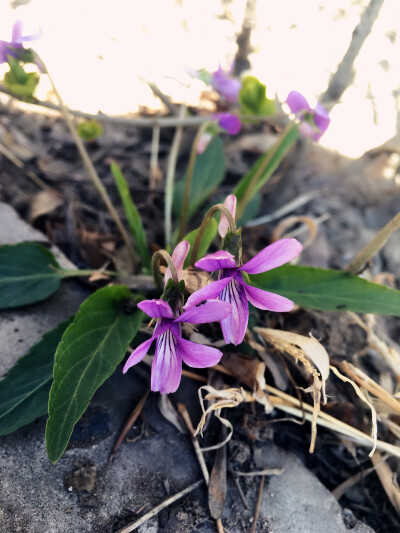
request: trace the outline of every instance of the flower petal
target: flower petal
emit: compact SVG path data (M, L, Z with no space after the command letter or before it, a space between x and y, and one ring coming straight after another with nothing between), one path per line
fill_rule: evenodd
M195 343L181 338L178 342L179 347L183 361L190 367L199 368L204 368L213 366L219 363L223 353L215 348Z
M314 115L314 122L318 129L320 130L321 134L320 136L326 131L330 123L330 118L328 113L321 104L318 103L315 108Z
M236 345L240 344L243 340L247 327L249 313L246 295L241 283L233 279L226 287L221 294L220 299L231 304L232 310L230 314L224 319L220 321L222 332L226 343L232 343Z
M176 391L180 383L182 367L182 357L178 345L178 339L174 334L171 328L157 339L156 350L152 365L151 380L151 390L155 392L158 391L162 394L168 394Z
M302 244L292 237L287 239L281 239L265 248L254 257L237 270L248 272L250 274L256 274L268 271L284 264L292 260L299 255L302 249Z
M152 342L156 339L172 326L170 322L161 320L157 325L155 329L154 334L151 338L144 342L139 345L132 353L125 364L123 368L123 373L126 373L128 369L140 362L145 356L150 348Z
M218 125L230 135L234 135L238 134L241 129L242 124L239 118L235 115L231 113L218 113L213 116L213 120L214 119L218 121Z
M302 94L297 91L291 91L288 96L286 102L290 109L292 113L297 114L301 112L311 112L312 110L306 99Z
M15 43L21 43L22 41L22 25L23 27L22 21L17 20L13 25L12 32L12 37L11 42L15 47Z
M293 309L294 303L290 300L284 297L277 294L273 293L257 288L251 286L247 284L243 284L244 289L247 297L250 302L256 307L260 309L273 311L280 312L287 312Z
M236 215L236 209L237 199L235 195L230 195L225 199L224 206L229 210L234 220ZM221 213L220 221L219 223L218 230L219 234L222 238L226 235L228 231L229 225L228 221L225 215Z
M179 280L181 279L182 275L183 266L189 251L190 247L189 242L185 241L180 241L175 248L172 254L172 259L176 268ZM168 267L165 273L164 284L171 278L170 268Z
M148 315L153 318L166 318L173 319L174 315L172 310L170 306L166 301L159 299L154 299L152 300L146 300L138 303L137 305L139 309L140 309Z
M220 64L217 71L212 73L210 82L214 90L216 91L224 98L229 102L234 103L238 102L238 97L241 87L241 83L239 80L231 78L231 72L224 71Z
M204 270L211 272L218 270L226 269L231 268L235 268L236 264L233 255L226 251L221 250L211 254L207 255L195 263L195 266Z
M303 136L311 139L314 141L318 141L322 134L314 124L311 124L305 120L298 125L299 130Z
M233 277L226 277L219 280L211 283L200 289L192 294L188 299L185 305L185 309L191 307L195 306L207 300L217 299L220 294L232 278Z
M197 145L196 153L199 155L203 153L214 136L206 132L201 135Z
M174 322L188 322L194 324L211 323L209 322L219 321L229 315L231 311L231 306L227 301L213 300L209 300L203 303L193 306L185 310Z

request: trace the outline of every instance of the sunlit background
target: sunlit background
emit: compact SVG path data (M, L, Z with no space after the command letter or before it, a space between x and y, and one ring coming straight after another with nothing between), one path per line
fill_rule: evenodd
M44 36L33 45L46 63L65 100L71 108L117 115L137 112L142 106L155 110L162 106L145 82L153 81L175 101L197 104L204 84L189 77L184 67L216 69L218 64L229 65L237 51L236 38L242 26L246 0L116 0L103 2L99 0L15 0L10 2L3 0L0 22L0 39L9 40L12 23L17 19L23 20L26 34L42 31ZM284 100L291 89L300 90L312 103L326 90L331 74L335 71L349 45L353 31L369 1L309 0L258 0L255 25L251 40L254 51L250 56L252 72L267 85L267 96ZM385 0L378 17L355 62L356 75L353 82L331 113L332 124L320 143L350 157L357 157L367 150L385 142L399 132L400 80L400 0ZM48 98L49 85L43 79L37 96L42 99Z

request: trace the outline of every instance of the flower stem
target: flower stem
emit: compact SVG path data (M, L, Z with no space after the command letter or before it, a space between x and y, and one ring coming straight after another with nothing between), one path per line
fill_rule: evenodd
M53 91L57 98L63 115L68 128L80 154L84 166L95 187L107 208L119 231L125 243L133 266L135 263L134 251L128 234L124 227L120 218L92 162L84 144L78 133L67 108L58 90L55 85L53 80L46 68L45 70L51 83ZM44 65L43 61L39 61Z
M165 260L169 268L171 273L171 277L176 288L178 286L179 280L176 268L174 263L169 253L165 250L159 250L152 256L152 268L154 280L158 288L163 292L163 278L159 270L159 264L162 258Z
M216 204L210 208L207 212L197 233L195 241L193 247L190 262L191 266L196 262L200 245L201 244L201 240L206 229L213 216L218 212L223 213L226 217L228 221L232 235L236 235L236 225L235 221L230 212L223 204Z
M200 139L208 125L208 123L203 123L199 128L194 139L192 146L187 170L185 184L184 195L182 205L182 210L180 219L180 223L178 237L178 242L180 242L185 234L188 215L190 199L190 192L192 179L194 171L197 154L197 150Z
M174 177L177 158L181 141L183 128L180 124L176 129L169 157L166 179L165 192L165 241L166 246L171 245L172 235L172 208L174 188ZM179 118L184 118L186 111L186 106L182 103L179 114Z
M108 276L117 276L121 275L117 272L113 272L113 271L95 269L91 270L78 270L80 269L74 270L60 269L56 268L55 270L61 275L64 277L83 277L90 276L97 273L103 273Z
M365 247L361 250L353 261L346 267L345 271L349 272L352 274L359 274L370 259L382 248L389 238L396 230L400 228L400 211L387 223Z
M236 216L238 221L243 214L249 202L255 194L255 188L258 182L279 151L281 147L285 142L290 132L298 126L294 123L290 123L283 131L274 145L270 150L257 169L248 185L242 198L238 203Z

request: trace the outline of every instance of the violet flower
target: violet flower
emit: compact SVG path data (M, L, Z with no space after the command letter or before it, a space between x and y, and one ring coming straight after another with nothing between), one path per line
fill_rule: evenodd
M297 115L300 121L299 130L305 136L310 138L315 141L318 141L323 134L327 129L330 123L329 113L324 108L319 102L313 110L304 96L300 93L296 91L291 91L288 96L286 102L293 114Z
M236 211L237 199L235 195L228 195L223 204L228 210L231 214L234 220L235 219ZM228 231L229 227L229 223L227 218L222 212L221 214L220 221L218 227L218 231L221 238L225 237Z
M241 130L242 124L240 120L236 115L229 113L217 113L213 115L213 119L217 121L219 128L226 131L230 135L236 135ZM196 151L197 155L202 154L205 150L213 138L218 132L218 128L215 128L215 124L213 124L214 128L210 128L211 131L207 131L203 132L201 136L197 145Z
M220 94L223 98L229 102L234 103L238 102L238 97L241 87L241 83L239 80L232 78L232 70L233 64L228 71L223 70L220 64L218 70L212 73L210 83L214 90Z
M177 244L172 254L172 260L176 268L177 273L178 277L178 281L182 279L182 274L184 263L189 252L190 248L190 243L187 241L182 241ZM168 267L165 273L164 278L164 285L166 285L167 281L172 277L171 274L170 268Z
M219 127L223 129L230 135L234 135L238 134L241 129L242 125L241 121L236 115L229 113L218 113L213 116L213 119L217 120Z
M233 254L222 250L206 256L195 263L195 266L210 272L220 271L219 280L211 283L190 296L185 307L195 306L204 301L217 298L231 304L232 308L231 313L220 321L225 343L241 344L245 335L249 316L248 302L260 309L281 312L286 312L292 310L294 303L290 300L277 294L253 287L246 283L242 273L255 274L265 272L280 266L294 259L300 253L302 246L296 239L290 238L280 240L266 247L254 257L242 266L237 268Z
M172 309L166 301L154 299L140 302L137 306L152 318L158 319L153 336L138 346L129 357L123 369L124 374L129 368L138 363L145 357L153 341L157 341L151 374L151 391L158 391L162 394L172 393L176 391L180 383L183 361L189 366L196 368L203 368L213 366L219 362L222 356L222 352L212 347L201 345L181 338L181 322L188 322L194 324L199 324L222 320L232 311L229 303L218 300L211 300L197 307L191 307L175 318Z
M7 62L7 56L10 55L16 58L17 54L17 51L23 49L23 43L39 39L42 34L36 34L25 36L22 35L22 21L16 21L13 26L12 31L12 35L10 43L0 39L0 63Z

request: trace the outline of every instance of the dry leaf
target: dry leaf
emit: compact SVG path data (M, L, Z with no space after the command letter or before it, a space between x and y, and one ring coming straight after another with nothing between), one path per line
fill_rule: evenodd
M63 197L58 191L51 189L46 189L37 194L33 196L30 207L29 220L31 223L41 216L49 213L53 211L64 203Z
M259 361L255 359L249 359L236 353L229 353L224 355L222 362L222 365L243 384L253 391L253 395L256 401L264 405L266 413L272 412L272 407L264 390L266 384L265 379L265 363Z
M302 216L294 215L286 218L281 221L275 228L272 234L272 243L282 238L288 228L298 223L304 223L308 228L309 232L309 236L305 242L303 246L303 250L309 247L315 239L318 233L318 225L315 219L309 216Z
M372 404L370 403L354 381L353 381L340 373L336 367L330 366L331 370L333 371L336 376L344 382L350 383L353 387L357 395L363 402L367 404L371 411L372 417L372 424L371 437L373 438L374 444L372 449L369 454L370 458L374 453L376 449L377 441L377 418L376 411Z
M211 473L208 485L208 498L210 513L214 519L220 519L222 516L227 494L227 467L226 446L221 446L216 452L214 463ZM225 425L221 429L221 440L224 441L226 434Z
M376 468L376 472L387 495L391 503L398 513L400 513L400 492L396 487L393 482L393 477L394 473L391 469L387 462L382 460L382 455L377 451L374 456L370 459Z
M161 413L180 433L186 434L186 430L183 425L182 420L171 401L166 394L161 394L159 397L158 406Z
M329 376L329 357L325 349L319 341L312 336L308 337L287 331L256 327L253 331L259 334L276 348L290 355L296 359L301 361L307 370L313 377L313 385L304 391L309 392L313 395L314 406L312 420L312 433L310 447L310 454L314 451L317 429L317 419L320 409L321 391L324 403L326 403L326 398L325 387L326 381Z

